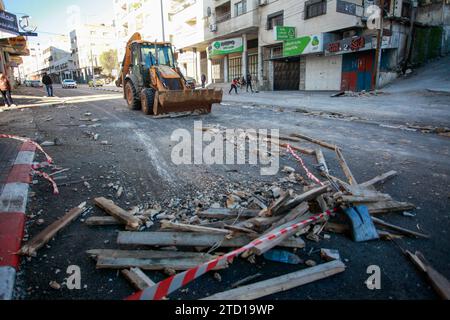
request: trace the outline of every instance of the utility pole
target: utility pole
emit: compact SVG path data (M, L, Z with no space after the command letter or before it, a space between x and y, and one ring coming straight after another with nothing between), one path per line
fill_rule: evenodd
M384 0L380 0L380 23L379 28L377 31L377 40L375 58L375 68L376 66L375 75L375 89L379 89L379 80L381 61L382 50L381 48L382 44L383 28L384 4Z
M163 42L165 42L166 41L165 36L165 30L164 15L163 0L160 0L161 15L162 31Z

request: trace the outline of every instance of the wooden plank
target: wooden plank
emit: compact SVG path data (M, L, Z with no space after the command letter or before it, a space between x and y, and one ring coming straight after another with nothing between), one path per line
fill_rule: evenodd
M329 172L329 171L322 149L319 148L315 150L315 152L316 158L319 166L319 170L328 174Z
M339 196L339 199L344 202L351 203L373 203L385 201L391 201L392 199L391 195L379 193L377 194L364 196L360 196L346 195Z
M447 278L446 278L440 273L432 267L422 254L418 251L413 254L407 250L406 253L413 263L423 272L425 272L428 278L434 289L439 295L442 299L446 300L450 300L450 283Z
M295 197L288 202L286 204L280 211L280 213L286 212L287 211L299 205L304 202L309 201L314 199L320 195L327 192L328 190L329 185L327 183L326 185L317 187L306 192L300 195Z
M394 225L376 217L372 217L372 219L375 223L379 225L396 231L403 234L407 235L411 235L417 237L426 238L430 238L430 236L429 235L418 232Z
M20 249L19 254L23 255L34 256L36 255L36 251L38 250L51 240L58 232L80 216L85 210L86 203L85 202L76 207L72 209L61 218L51 224L43 230Z
M292 137L294 137L303 139L319 145L332 150L334 151L337 147L336 145L325 142L321 140L317 139L301 134L298 134L294 133L289 135Z
M134 267L138 267L144 270L162 270L169 268L178 271L194 268L201 264L205 263L213 259L209 256L205 254L202 258L201 256L195 258L191 257L187 258L156 258L146 259L124 258L115 258L98 256L96 267L99 269L121 269ZM220 264L213 269L218 270L228 267L226 264Z
M120 258L129 259L127 258L136 259L145 259L178 258L198 258L201 254L194 252L171 251L165 250L127 250L105 249L92 249L85 252L93 258L103 257L114 258ZM208 256L211 258L213 256Z
M336 147L335 151L337 155L339 163L345 174L351 186L352 185L356 185L358 184L349 167L340 149Z
M131 268L130 270L126 269L122 270L121 272L126 279L131 283L136 290L143 290L151 286L155 285L155 281L154 283L141 269L137 268Z
M390 171L381 175L379 175L370 180L360 184L361 187L368 187L373 186L379 183L382 183L388 179L394 177L398 175L397 171L392 171L394 170Z
M292 190L288 190L288 191L283 193L269 208L268 211L269 215L273 215L274 216L283 213L284 207L287 203L291 200L293 192Z
M309 208L307 203L305 202L290 210L291 211L284 216L284 217L272 224L272 226L267 231L273 230L282 225L299 217L303 215L307 212Z
M309 148L301 147L295 145L289 144L293 150L300 152L304 154L310 155L314 155L315 153L315 151L314 150ZM279 144L280 147L287 148L288 144L284 143Z
M322 264L285 275L273 278L231 290L215 294L202 300L253 300L280 292L286 291L296 287L320 280L345 271L345 267L344 262L337 260Z
M86 220L85 223L86 224L90 226L96 226L115 225L121 225L125 224L123 223L115 218L116 217L108 216L93 216L95 217L91 217Z
M197 214L200 218L213 219L223 219L234 218L239 216L241 218L249 218L257 216L260 211L260 210L245 209L243 210L239 209L217 208L209 208L208 210L199 212Z
M208 247L217 244L221 247L242 247L254 240L254 237L243 235L236 236L230 239L226 239L223 235L215 234L193 233L167 232L119 232L117 240L117 243L123 245L137 245L160 246L189 246ZM303 240L299 238L290 238L279 244L283 247L302 248L306 245Z
M360 203L367 206L370 214L380 214L392 212L396 212L407 211L415 209L415 205L410 203L405 202L389 201L382 201L384 202L368 203Z
M103 197L93 199L95 204L99 207L112 216L123 222L131 230L138 230L141 225L141 221L136 217L130 214L123 209L117 206L114 202Z
M198 232L212 234L212 233L217 234L229 235L232 232L228 230L206 227L198 225L192 225L179 223L175 223L168 221L161 221L161 229L167 229L183 231L188 232Z
M261 243L250 250L254 254L261 255L278 245L286 239L290 238L295 234L301 230L298 229L294 229L289 231L270 241L266 241ZM299 218L284 224L268 232L261 236L261 238L266 237L266 236L277 232L280 230L290 226L294 224L307 220L303 217L299 217ZM318 223L324 220L317 220L306 223L301 227L304 228L312 224Z

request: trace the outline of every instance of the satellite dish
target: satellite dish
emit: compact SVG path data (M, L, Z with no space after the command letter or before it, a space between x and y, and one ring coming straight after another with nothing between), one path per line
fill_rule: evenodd
M207 16L210 17L211 17L212 12L211 7L207 7Z

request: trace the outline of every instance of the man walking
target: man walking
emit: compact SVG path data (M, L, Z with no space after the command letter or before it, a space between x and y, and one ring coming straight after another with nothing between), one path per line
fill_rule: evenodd
M206 84L206 81L207 79L205 74L202 74L201 76L202 88L205 88Z
M250 73L247 74L246 83L246 89L247 93L249 90L248 90L250 86L250 88L252 93L254 92L252 86L252 77Z
M46 73L44 73L44 75L42 79L42 83L45 85L48 97L53 97L53 82L50 76Z
M9 107L13 106L14 107L15 105L11 97L11 85L8 79L5 75L6 74L1 73L0 76L0 90L3 97L3 99L6 105Z

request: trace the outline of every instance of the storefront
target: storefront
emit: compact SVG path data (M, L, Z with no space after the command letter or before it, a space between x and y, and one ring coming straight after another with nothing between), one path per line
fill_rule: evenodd
M208 47L208 57L211 61L212 69L212 81L215 83L231 82L233 79L245 76L247 72L251 74L254 81L256 82L258 75L258 39L249 40L245 43L243 37L237 37L224 40L215 41Z
M331 42L325 44L325 53L327 57L334 57L341 56L342 62L340 91L365 91L373 90L375 86L375 79L374 77L376 68L375 61L376 37L373 35L362 35ZM390 61L393 60L393 50L398 48L398 36L395 34L391 36L384 36L382 42L381 69L388 69L391 64Z

